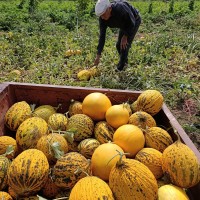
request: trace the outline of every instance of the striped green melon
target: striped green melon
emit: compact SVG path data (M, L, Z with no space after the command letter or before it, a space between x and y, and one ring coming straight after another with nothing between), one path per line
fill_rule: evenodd
M132 124L138 126L140 128L145 131L146 129L150 127L154 127L156 126L156 122L154 118L149 114L146 112L142 111L138 111L134 113L129 117L129 122L127 123Z
M137 111L141 111L141 110L146 112L152 115L153 116L158 113L161 109L163 104L164 99L162 95L159 91L155 90L146 90L140 94L137 100Z
M96 123L94 129L94 135L95 137L101 144L106 143L111 141L111 142L113 141L113 137L114 131L113 127L110 125L105 121L100 121Z
M59 157L68 152L68 144L66 140L63 136L58 133L51 133L47 135L44 135L38 140L36 148L44 153L47 158L49 163L51 164L55 164L55 163Z
M60 188L65 189L63 190L71 189L75 185L77 181L86 176L86 174L90 174L90 164L88 160L82 155L79 153L75 152L71 152L69 153L68 153L59 158L54 166L53 171L53 176L55 184Z
M150 127L145 133L145 141L146 147L150 147L156 149L161 152L163 152L165 149L166 148L173 143L172 137L170 135L167 131L159 127Z
M67 127L67 124L68 120L66 116L64 114L60 113L55 113L51 115L48 120L48 125L50 129L58 131L65 131Z
M44 185L48 177L49 171L49 164L47 159L43 152L39 150L35 149L27 149L29 150L25 150L14 159L11 164L8 171L8 184L14 191L17 195L23 197L27 197L36 194Z
M82 109L82 103L79 101L73 99L70 101L70 105L68 111L70 118L72 115L79 114L83 114Z
M42 136L47 134L48 128L46 121L44 119L37 117L32 117L28 119L27 119L21 124L17 130L16 135L16 139L17 143L22 150L24 150L37 147L36 146L38 141Z
M68 119L67 130L67 131L71 131L75 132L74 136L74 140L76 141L80 141L84 139L90 138L92 136L94 128L94 123L92 119L88 116L84 114L76 114L72 116Z
M147 167L142 163L134 159L123 159L123 160L116 163L116 164L111 170L109 178L109 185L114 195L117 200L157 200L158 187L156 179L148 167Z
M7 185L7 172L11 163L11 162L7 157L0 155L0 191L4 189L5 189L5 188Z
M71 142L72 143L68 142L69 152L78 152L78 148L79 142L75 141Z
M162 163L162 153L159 151L153 148L143 148L136 154L135 159L139 161L148 167L150 170L154 175L157 180L163 176Z
M31 116L32 111L30 105L25 101L21 101L12 105L8 110L5 115L4 121L5 119L5 124L10 130L15 131L16 131L20 124L26 119Z
M0 155L7 153L6 154L5 156L9 158L9 159L13 159L14 158L17 151L17 144L15 139L9 136L0 136ZM11 152L7 152L8 148L9 148L13 151Z
M14 199L18 199L18 197L15 191L9 186L8 188L8 192L10 196Z
M47 122L48 122L49 117L53 114L57 112L56 108L50 105L42 105L38 107L33 111L33 115L37 117L41 117L43 119Z
M0 199L3 200L12 200L13 199L10 195L9 193L2 191L0 191Z
M91 158L94 151L100 144L101 143L97 140L93 138L87 138L89 139L85 139L80 142L78 146L79 153L80 153L84 156L89 159L90 158Z
M41 190L41 192L42 196L48 199L52 199L56 198L56 194L57 196L59 192L59 189L54 182L51 176L49 174L49 176L45 184Z
M131 107L132 113L133 113L137 111L138 111L137 106L137 101L134 101L134 102L130 104L130 109Z
M173 184L182 188L189 188L194 186L198 184L200 180L200 163L197 157L191 149L180 141L180 137L179 136L177 141L170 145L164 150L162 158L162 168L164 172L167 176L171 182Z

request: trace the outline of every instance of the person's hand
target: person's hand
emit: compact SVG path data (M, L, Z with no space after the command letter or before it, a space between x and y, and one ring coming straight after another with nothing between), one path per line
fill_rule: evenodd
M98 55L97 55L94 62L94 66L97 66L98 65L100 61L100 57L102 56Z
M126 49L128 44L127 40L127 36L123 35L123 36L121 40L120 48L122 49Z

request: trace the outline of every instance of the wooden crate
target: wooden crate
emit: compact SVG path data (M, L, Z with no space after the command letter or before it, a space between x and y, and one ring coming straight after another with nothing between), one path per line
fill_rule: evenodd
M58 104L62 104L58 111L59 112L64 113L68 110L71 99L82 101L86 95L92 92L101 92L107 95L113 104L123 103L127 101L134 102L142 91L122 90L109 89L91 88L81 87L59 86L53 85L35 84L23 83L8 82L0 84L0 135L9 135L14 137L14 133L10 131L5 127L4 122L4 116L9 107L14 103L20 101L24 100L31 104L41 105L48 104L56 107ZM200 162L200 153L178 122L166 105L164 104L161 111L156 115L154 117L158 125L163 127L168 130L174 141L177 139L173 129L177 130L178 134L180 135L181 139L187 146L191 148L198 158ZM200 195L200 183L193 187L188 190L188 194L191 200L198 200Z

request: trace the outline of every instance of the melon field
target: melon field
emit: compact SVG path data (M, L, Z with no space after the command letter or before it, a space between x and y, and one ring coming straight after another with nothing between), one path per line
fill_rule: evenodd
M9 0L5 1L0 1L0 83L5 82L19 82L75 86L132 90L138 90L155 89L160 91L164 95L165 102L194 143L200 149L200 141L200 69L200 1L128 1L139 10L142 18L142 23L130 50L129 59L129 63L123 72L114 72L119 59L117 53L115 46L118 34L118 29L108 29L106 38L106 42L100 63L96 68L96 73L87 80L79 80L77 77L78 72L84 69L90 69L93 65L94 60L96 55L99 31L98 26L98 19L95 15L94 11L95 1L65 1L61 0L53 1L27 1ZM65 55L68 50L80 51L80 53L69 56Z

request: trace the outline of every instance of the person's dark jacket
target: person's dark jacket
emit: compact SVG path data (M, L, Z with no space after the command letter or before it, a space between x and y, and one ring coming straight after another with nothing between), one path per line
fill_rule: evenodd
M103 20L100 16L99 19L99 23L100 31L99 42L97 48L97 54L100 55L104 47L105 42L106 32L107 27L114 28L118 28L122 30L127 37L131 36L133 32L135 26L135 22L139 15L139 12L131 5L128 2L124 1L117 1L119 2L115 2L111 3L112 10L111 13L111 17L107 20Z

